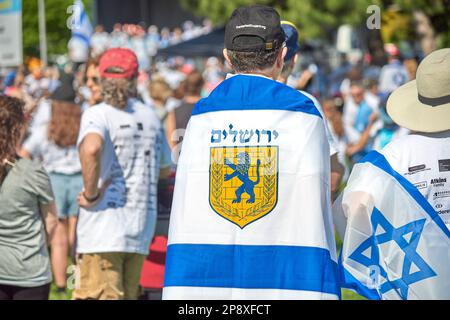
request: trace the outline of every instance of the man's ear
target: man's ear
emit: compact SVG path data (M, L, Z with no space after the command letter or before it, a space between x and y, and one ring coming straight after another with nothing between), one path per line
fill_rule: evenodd
M284 61L284 59L286 55L288 50L287 47L284 47L279 53L277 59L277 66L280 68L282 68Z
M293 62L294 67L296 65L299 58L299 54L296 53L294 56L293 60L292 58Z
M226 48L224 48L223 51L223 55L225 59L228 63L231 67L232 66L231 62L229 58L228 53Z

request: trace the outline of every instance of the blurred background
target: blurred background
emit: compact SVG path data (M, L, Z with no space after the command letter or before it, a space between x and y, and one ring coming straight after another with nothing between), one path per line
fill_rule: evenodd
M98 59L106 49L116 47L125 47L134 51L139 59L138 91L140 99L156 110L165 128L167 137L174 154L179 153L182 134L178 133L186 127L194 103L209 94L231 71L222 56L224 36L224 25L234 9L243 5L257 3L276 7L283 20L288 20L297 27L299 36L299 57L287 82L290 86L310 93L320 101L331 132L338 145L340 162L346 167L342 181L334 191L338 193L343 187L353 164L371 150L381 148L394 138L409 133L394 124L385 111L386 99L395 88L414 78L418 64L427 54L439 48L450 47L450 0L263 0L259 1L241 0L126 0L0 0L0 93L25 99L27 111L31 119L25 139L49 120L49 98L58 87L66 86L75 92L76 102L84 110L99 102L94 97L98 88ZM176 156L174 156L173 175L159 185L158 227L142 275L143 299L159 299L163 280L167 232L176 166ZM69 299L70 287L68 292L52 292L51 299ZM361 299L356 293L344 292L343 299ZM74 276L69 262L67 277L69 284ZM358 106L365 114L357 114Z

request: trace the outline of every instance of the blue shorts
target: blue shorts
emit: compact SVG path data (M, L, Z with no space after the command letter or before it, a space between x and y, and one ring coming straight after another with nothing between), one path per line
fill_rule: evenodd
M61 219L65 219L69 217L73 217L78 215L79 207L78 208L77 198L78 194L82 191L83 187L83 181L81 173L70 175L55 173L50 173L49 175L54 195L57 208L58 216Z

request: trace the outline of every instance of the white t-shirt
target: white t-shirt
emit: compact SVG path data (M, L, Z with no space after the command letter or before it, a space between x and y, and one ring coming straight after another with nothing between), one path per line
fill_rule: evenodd
M450 131L431 134L417 133L402 137L388 144L382 151L383 154L395 171L396 171L417 187L417 188L433 207L450 230Z
M77 253L120 252L147 254L149 244L154 234L157 212L157 186L160 167L169 167L171 163L171 153L167 143L159 120L152 108L135 99L130 99L127 107L122 110L104 103L99 104L88 109L83 114L78 144L79 146L88 133L95 133L101 136L103 140L103 147L101 157L101 169L99 187L106 181L112 180L99 204L88 210L80 208L77 230L78 238Z
M33 158L41 161L43 166L48 173L57 173L69 175L75 174L81 172L81 166L77 147L75 145L65 148L60 147L53 142L48 140L48 126L46 125L36 128L35 128L29 138L24 143L23 148L32 155Z

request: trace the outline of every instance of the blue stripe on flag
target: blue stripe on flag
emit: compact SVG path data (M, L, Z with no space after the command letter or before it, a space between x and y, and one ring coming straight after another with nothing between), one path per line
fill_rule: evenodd
M228 245L198 244L173 244L168 246L164 286L222 287L227 288L300 290L322 292L336 295L340 297L340 288L338 284L338 266L330 257L329 251L325 249L312 247L284 246Z
M81 33L75 32L73 32L72 35L73 38L78 38L82 40L86 43L88 47L90 46L90 42L89 38L85 35Z
M192 116L210 112L225 111L248 110L280 110L296 112L301 112L317 116L322 119L322 116L311 99L300 92L283 84L273 80L258 76L250 75L236 75L224 81L215 88L208 97L200 100L195 106L192 112Z
M396 179L402 186L421 207L442 230L446 236L450 238L450 232L442 220L433 208L429 203L412 183L398 173L391 167L389 163L383 155L376 151L371 151L367 156L362 159L359 163L363 163L368 162L374 165L380 169L384 171Z

